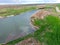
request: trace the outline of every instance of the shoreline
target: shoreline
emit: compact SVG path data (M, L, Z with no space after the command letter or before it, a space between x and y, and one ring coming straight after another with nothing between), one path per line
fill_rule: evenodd
M32 21L32 18L30 18L30 22L31 20L30 24L34 30L38 29L38 27L36 25L35 27ZM39 10L35 12L31 17L32 17L37 13L41 10Z
M33 28L38 29L39 29L39 27L34 25L34 20L37 19L44 19L44 17L51 14L52 13L46 10L42 9L43 10L39 10L32 15L31 18L31 22L30 22Z
M27 12L31 11L30 9L29 11L23 12L16 15L12 15L4 16L0 16L0 19L11 17L16 16L20 14L23 14Z

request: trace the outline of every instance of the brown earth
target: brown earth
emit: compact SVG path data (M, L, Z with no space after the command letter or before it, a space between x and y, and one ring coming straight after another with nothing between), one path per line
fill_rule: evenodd
M33 15L32 14L31 19L36 19L34 18L42 19L46 16L51 14L52 13L46 10L40 10L38 11Z
M38 11L34 14L31 16L31 24L33 24L33 27L36 29L40 28L38 26L34 26L34 19L42 19L46 16L52 14L52 12L50 11L44 10L40 10Z
M0 18L5 18L1 16L0 16Z
M29 38L27 39L22 41L16 44L17 45L40 45L40 42L33 38Z

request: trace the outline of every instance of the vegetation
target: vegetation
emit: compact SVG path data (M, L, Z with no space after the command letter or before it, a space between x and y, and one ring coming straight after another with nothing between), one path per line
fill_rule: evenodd
M33 33L35 34L30 34L24 37L16 39L16 40L11 41L6 44L7 45L14 45L19 42L30 37L32 37L39 41L40 41L41 45L44 45L42 44L47 45L60 45L60 18L56 16L48 15L50 16L47 16L43 19L35 19L34 24L34 25L39 27L39 29L38 29ZM28 7L30 8L25 8L18 10L20 9L16 10L18 9L8 9L7 12L2 14L4 16L13 15L14 14L15 15L28 11L36 9L36 7ZM54 7L53 11L54 9L53 13L54 12L55 15L56 11ZM48 7L44 9L50 8L52 7Z
M16 9L10 8L2 10L1 9L0 16L1 16L5 17L11 15L17 15L24 12L36 9L36 7L24 7L26 8Z
M39 27L39 29L38 30L33 33L35 34L30 34L22 38L17 39L7 43L7 45L12 45L13 43L13 45L21 41L30 37L32 37L39 41L40 41L41 45L44 45L42 44L47 45L60 45L60 18L54 16L48 15L50 16L47 16L43 19L35 19L35 21L34 25Z
M40 19L35 20L35 25L38 26L39 26L39 28L34 34L34 38L38 40L39 40L42 45L44 44L45 45L60 45L60 18L53 16L50 15L50 16L45 17L44 20L38 20Z
M58 7L60 7L60 4L57 4Z

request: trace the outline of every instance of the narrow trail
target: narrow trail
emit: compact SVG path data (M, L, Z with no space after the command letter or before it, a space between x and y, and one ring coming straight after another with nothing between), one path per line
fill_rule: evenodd
M59 12L60 12L59 7L56 7L56 11Z

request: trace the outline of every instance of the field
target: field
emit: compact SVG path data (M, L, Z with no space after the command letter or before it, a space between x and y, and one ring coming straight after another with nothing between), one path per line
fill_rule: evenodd
M14 15L14 16L24 12L36 9L36 7L32 6L21 6L23 7L18 7L14 8L16 7L12 8L4 8L0 10L0 16L5 17L12 15Z
M36 40L40 43L40 45L60 45L60 17L59 16L60 15L60 12L58 12L56 11L56 7L60 8L60 6L59 5L57 6L57 5L54 5L54 6L52 5L49 6L49 5L45 5L45 7L39 8L40 6L38 5L39 7L36 7L36 6L29 6L26 8L24 7L24 8L19 8L17 9L15 8L14 9L12 8L11 9L9 8L4 11L3 11L4 9L2 10L2 13L0 13L0 16L3 16L5 17L9 15L18 15L19 14L27 11L30 11L30 10L36 10L38 8L38 9L44 10L44 11L49 11L49 13L52 13L50 15L45 16L43 19L36 18L37 16L39 17L43 13L39 14L39 16L38 16L38 14L36 14L37 16L35 18L33 23L33 25L38 27L38 29L36 29L36 31L33 33L21 38L19 38L15 40L6 43L6 45L14 45L22 41L23 42L25 39L31 38L31 37L33 38ZM44 14L45 15L45 14Z

